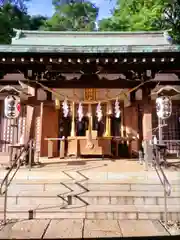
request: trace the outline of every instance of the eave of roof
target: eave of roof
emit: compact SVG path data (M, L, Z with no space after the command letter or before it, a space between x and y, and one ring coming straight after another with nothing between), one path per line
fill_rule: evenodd
M168 45L161 46L163 45L157 46L139 46L135 45L115 46L75 46L47 46L41 46L19 45L0 45L0 52L15 53L143 53L164 52L180 52L180 45L172 45L166 46Z

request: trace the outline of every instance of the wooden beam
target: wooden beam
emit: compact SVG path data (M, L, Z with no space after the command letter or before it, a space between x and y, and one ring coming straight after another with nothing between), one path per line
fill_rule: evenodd
M133 88L139 85L142 82L136 80L132 81L122 80L109 80L103 81L105 80L93 81L92 80L86 81L45 81L38 81L42 84L47 87L52 88L77 88L75 89L82 88L111 88L109 89L116 88ZM175 85L179 86L180 85L180 81L163 81L157 82L153 81L152 84L152 86L154 86L159 83L159 84L164 86L167 85ZM29 82L30 85L35 87L36 83L31 83Z
M82 88L111 88L109 89L116 88L131 88L135 87L141 83L140 81L135 81L137 80L130 81L121 79L117 80L99 80L93 81L93 79L87 79L87 81L81 81L77 80L73 81L54 81L50 80L44 81L38 81L42 84L47 87L52 88L77 88L75 89ZM163 81L157 82L153 81L152 84L155 85L158 83L161 85L165 86L166 85L175 85L180 86L180 81ZM19 85L19 82L17 81L4 81L0 80L0 86L11 85ZM33 81L22 81L26 84L32 87L35 87L40 88L40 86Z
M20 85L18 80L0 80L0 85L4 86L7 85Z

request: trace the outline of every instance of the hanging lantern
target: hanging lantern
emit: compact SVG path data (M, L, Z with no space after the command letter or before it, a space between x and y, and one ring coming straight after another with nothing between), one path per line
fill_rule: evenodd
M14 119L18 117L20 113L21 109L20 102L20 98L18 96L14 95L9 95L5 98L4 103L4 113L6 117L10 119Z
M67 100L65 99L62 104L63 112L64 117L67 118L67 117L69 113L69 108Z
M98 103L96 111L98 122L100 122L101 121L103 116L102 111L101 105L102 104Z
M118 99L116 99L115 104L115 116L116 118L120 118L120 112L121 114L120 107Z
M170 117L172 112L172 102L170 98L171 97L165 96L161 96L157 98L156 101L156 111L157 115L160 119L164 120Z
M78 116L79 122L81 122L83 117L83 110L82 103L79 103L78 110Z

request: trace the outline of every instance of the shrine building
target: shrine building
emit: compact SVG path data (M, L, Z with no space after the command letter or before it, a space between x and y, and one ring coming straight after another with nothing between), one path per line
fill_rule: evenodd
M9 152L9 145L16 144L23 144L30 139L34 139L35 154L36 158L43 157L58 157L62 158L79 157L105 156L119 158L126 158L137 157L143 140L151 140L153 135L158 134L154 129L158 126L155 102L159 87L170 86L179 91L180 61L180 47L171 43L163 32L57 32L16 30L16 35L12 40L11 45L0 45L0 152ZM173 110L171 115L162 131L164 141L171 141L168 145L168 152L173 153L179 152L179 147L172 141L180 139L180 94L171 97ZM16 96L20 98L20 112L17 117L7 116L5 100L7 96Z

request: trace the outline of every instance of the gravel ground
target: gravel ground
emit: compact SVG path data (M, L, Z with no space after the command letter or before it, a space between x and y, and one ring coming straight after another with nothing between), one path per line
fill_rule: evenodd
M165 222L163 221L161 221L162 224L168 231L171 235L180 235L180 222L168 221L168 224L167 229L165 226Z

